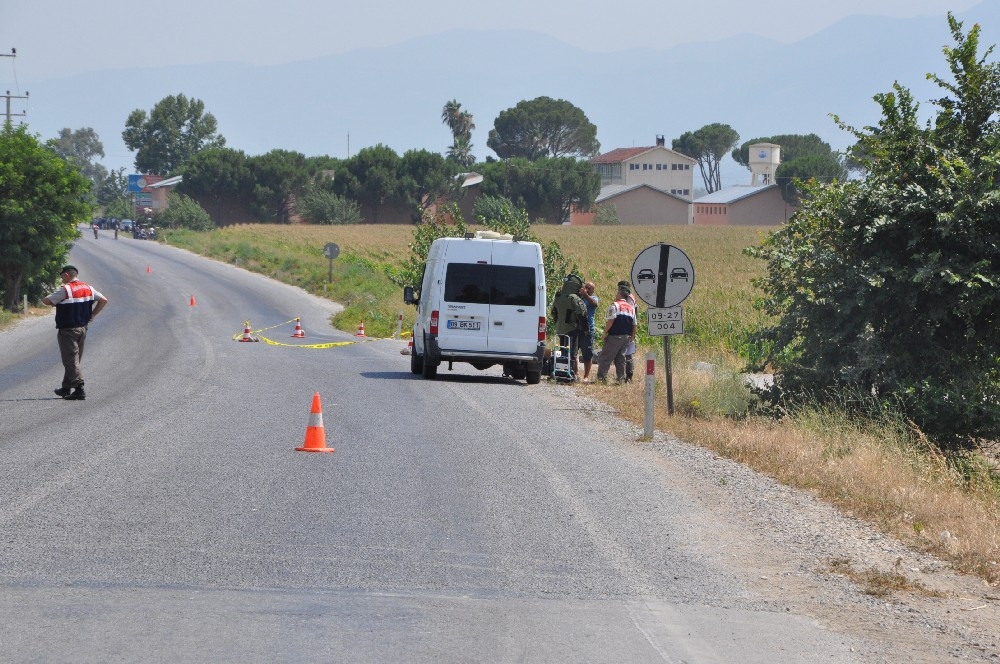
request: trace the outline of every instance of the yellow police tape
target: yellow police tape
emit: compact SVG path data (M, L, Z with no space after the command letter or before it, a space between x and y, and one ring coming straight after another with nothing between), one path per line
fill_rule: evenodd
M289 344L276 341L261 335L260 332L271 330L292 323L298 322L300 318L294 318L286 322L257 330L251 330L249 334L256 335L254 341L262 341L270 345L301 348L322 349L355 344L360 341L348 341L332 342L316 344ZM239 341L250 327L250 322L245 320L245 330L237 333L232 336L232 341Z

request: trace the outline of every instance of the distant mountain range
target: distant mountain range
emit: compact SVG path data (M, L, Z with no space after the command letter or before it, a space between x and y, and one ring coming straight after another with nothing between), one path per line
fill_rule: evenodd
M952 44L945 17L902 19L855 16L794 44L748 35L717 41L661 49L636 49L604 54L573 47L536 32L455 30L390 46L271 66L253 66L228 63L110 70L21 84L31 92L26 119L32 132L51 139L62 128L93 127L104 144L107 167L132 169L133 157L120 140L125 120L134 108L149 110L162 98L179 93L204 101L230 146L255 156L277 148L313 155L348 156L365 147L383 143L401 154L410 148L445 152L452 138L440 115L445 102L456 98L474 117L473 151L480 160L493 153L486 146L487 134L498 114L520 101L544 95L567 100L581 108L597 128L603 152L619 147L654 145L657 134L665 136L668 144L682 133L715 122L730 124L744 140L761 136L816 133L838 150L853 142L829 117L833 113L855 128L877 123L880 113L871 96L891 90L894 80L910 88L929 114L929 100L942 95L925 77L928 72L949 75L941 48ZM980 23L984 47L1000 42L1000 2L988 0L957 16L968 27ZM723 169L723 186L749 182L749 172L730 161Z

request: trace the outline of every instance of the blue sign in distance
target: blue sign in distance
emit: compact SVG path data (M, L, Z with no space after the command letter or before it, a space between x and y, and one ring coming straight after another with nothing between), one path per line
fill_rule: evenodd
M632 266L631 281L635 295L650 307L663 309L677 306L687 298L694 286L694 271L692 263L685 253L675 246L661 243L646 248L637 256Z

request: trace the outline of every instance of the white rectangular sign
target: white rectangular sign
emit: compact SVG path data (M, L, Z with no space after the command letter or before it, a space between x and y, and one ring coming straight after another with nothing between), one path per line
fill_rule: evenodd
M647 308L648 335L652 336L663 336L679 334L683 334L683 318L681 306L666 308Z

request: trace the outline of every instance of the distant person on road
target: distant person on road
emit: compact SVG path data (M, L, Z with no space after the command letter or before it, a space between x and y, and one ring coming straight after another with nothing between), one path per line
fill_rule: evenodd
M571 370L575 380L578 369L577 358L581 335L587 327L587 313L585 304L579 294L583 286L583 280L576 274L571 274L566 277L552 304L552 315L556 323L556 335L569 337L569 355L571 359Z
M92 228L94 235L95 239L98 239L98 229L99 229L98 225L95 220L93 223L92 221Z
M607 381L607 374L612 362L615 366L618 383L626 382L625 352L630 342L634 340L637 329L637 324L634 305L630 303L628 299L631 294L630 289L619 287L615 302L609 307L604 328L602 349L599 355L597 380L602 383Z
M583 380L589 383L594 353L595 320L595 316L599 303L599 298L595 295L596 287L593 281L588 281L579 292L587 311L587 328L580 338L581 353L584 369Z
M114 231L114 237L116 240L118 239L119 227L120 226L118 221L117 219L112 222Z
M635 341L634 336L625 351L625 367L626 371L625 378L625 382L632 382L634 371L634 355L636 351ZM635 309L636 303L635 297L631 293L631 285L629 281L623 280L618 282L618 288L628 290L627 300Z
M54 390L55 394L68 400L85 400L84 380L81 368L82 357L89 324L101 312L108 302L106 297L78 278L78 269L72 265L65 265L60 272L62 287L42 299L44 304L55 307L55 318L58 344L65 371L61 387Z

